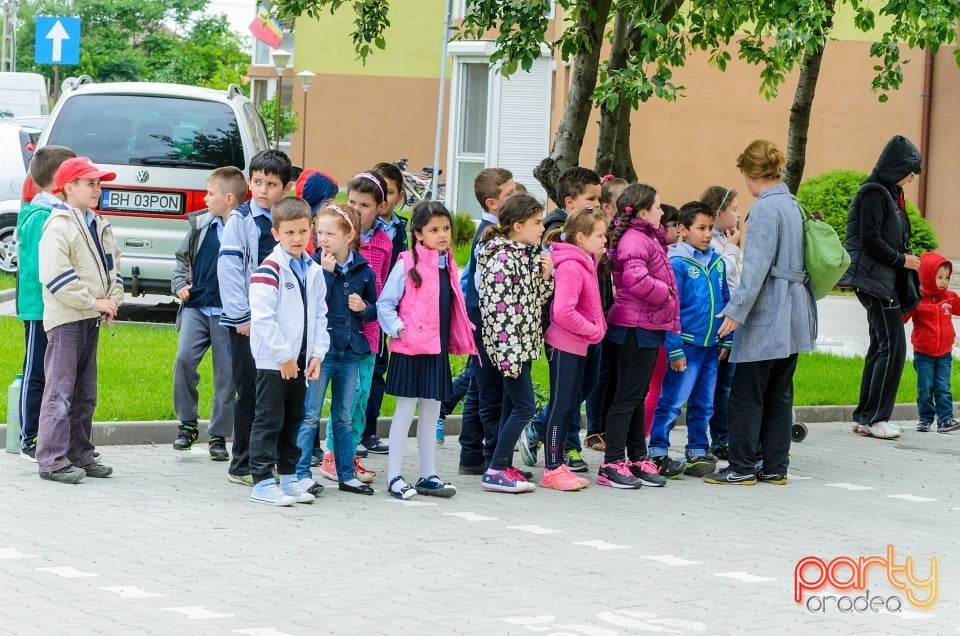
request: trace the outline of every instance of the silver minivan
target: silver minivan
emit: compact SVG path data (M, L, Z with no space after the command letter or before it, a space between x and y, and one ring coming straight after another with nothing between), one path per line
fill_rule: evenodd
M132 294L155 293L169 294L176 252L188 228L186 215L204 207L207 176L214 168L231 165L246 172L252 156L270 147L260 115L239 87L232 85L224 91L173 84L136 82L96 84L83 77L57 103L37 146L55 144L70 147L80 156L87 156L102 169L117 172L117 180L104 184L99 211L108 217L122 253L121 268L127 291ZM33 195L24 188L25 199Z

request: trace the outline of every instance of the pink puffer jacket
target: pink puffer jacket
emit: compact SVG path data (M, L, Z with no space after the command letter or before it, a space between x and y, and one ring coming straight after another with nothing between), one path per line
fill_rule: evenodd
M608 324L627 327L640 327L651 330L664 330L676 333L680 330L678 292L672 268L668 260L662 226L655 228L649 223L640 219L633 219L630 226L622 236L613 254L613 282L616 292L614 303L607 315Z

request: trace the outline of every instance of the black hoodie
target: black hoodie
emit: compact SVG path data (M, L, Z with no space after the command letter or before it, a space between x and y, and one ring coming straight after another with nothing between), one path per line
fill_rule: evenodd
M905 137L897 135L890 139L883 149L871 174L863 183L851 203L847 218L845 247L851 257L851 266L839 282L839 286L852 287L887 301L898 301L903 312L913 308L919 300L919 286L915 271L904 269L905 255L911 253L911 226L906 214L902 188L896 184L912 173L919 173L921 169L921 156L916 147Z

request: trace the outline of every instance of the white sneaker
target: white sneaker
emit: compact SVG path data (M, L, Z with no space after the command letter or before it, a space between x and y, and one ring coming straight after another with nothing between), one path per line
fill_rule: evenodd
M893 439L900 436L900 431L898 426L888 421L880 421L868 426L872 435L872 436L883 439Z
M250 496L251 500L259 503L263 503L276 506L293 506L297 501L297 499L284 493L272 478L256 483Z
M297 503L313 503L316 499L314 495L308 492L300 486L300 481L294 480L287 483L284 483L279 487L283 494L294 498Z

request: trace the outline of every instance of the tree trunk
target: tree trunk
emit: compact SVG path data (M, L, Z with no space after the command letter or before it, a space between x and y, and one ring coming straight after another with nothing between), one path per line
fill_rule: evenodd
M588 44L574 55L572 78L564 111L556 132L549 157L542 160L533 172L535 178L544 188L552 200L556 201L555 186L560 173L567 168L578 164L584 137L592 107L591 95L596 87L603 36L612 0L593 0L585 3L578 16L577 28L588 35Z
M791 193L796 194L802 180L805 167L805 158L812 107L818 80L826 39L825 34L823 41L814 52L805 56L799 77L790 114L786 153L786 163L784 169L783 178ZM826 6L830 16L823 27L823 34L828 33L832 25L834 1L830 0Z
M632 104L623 98L612 112L601 108L600 130L595 165L595 170L601 174L609 173L632 182L638 177L633 164L630 145ZM641 49L642 41L642 32L636 28L634 15L627 15L622 6L617 9L610 59L608 68L611 72L623 68L626 64L629 53ZM664 0L659 9L661 23L666 24L673 19L685 0Z
M606 174L612 172L616 157L618 132L620 128L619 124L621 116L625 111L628 118L632 108L628 100L621 98L617 105L611 109L601 105L600 112L600 127L594 169L601 174ZM610 55L607 68L609 76L624 68L627 59L629 43L630 19L622 3L616 10L614 22ZM615 172L616 176L622 176Z

